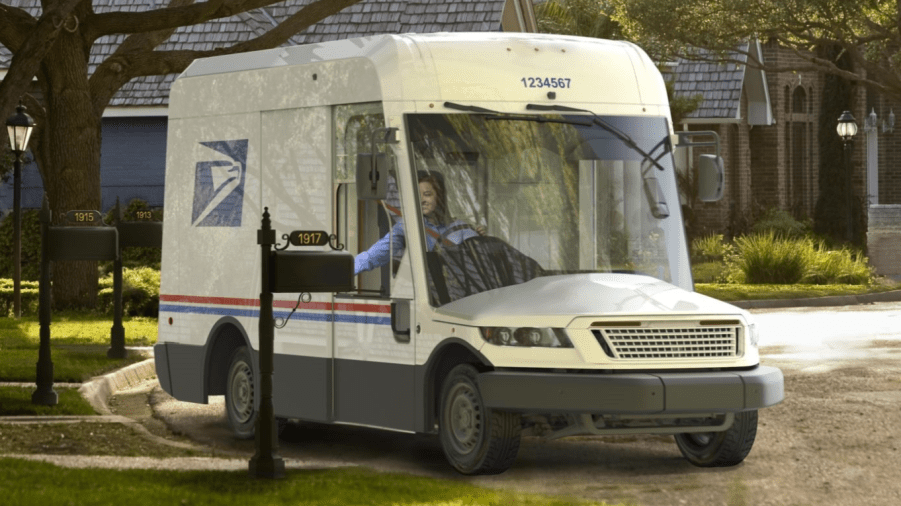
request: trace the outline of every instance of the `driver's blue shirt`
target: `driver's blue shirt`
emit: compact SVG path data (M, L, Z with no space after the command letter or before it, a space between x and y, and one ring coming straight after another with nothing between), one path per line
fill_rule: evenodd
M402 257L405 247L405 234L402 220L393 226L391 233L387 234L374 244L367 251L359 253L355 258L355 275L387 264L391 253L389 244L392 236L394 242L393 246L395 258ZM446 239L457 244L468 238L479 235L471 228L463 228L447 234ZM424 223L427 228L435 232L439 237L448 230L456 226L466 224L459 219L446 225L437 225L424 218ZM428 250L432 250L438 239L427 232L426 239Z

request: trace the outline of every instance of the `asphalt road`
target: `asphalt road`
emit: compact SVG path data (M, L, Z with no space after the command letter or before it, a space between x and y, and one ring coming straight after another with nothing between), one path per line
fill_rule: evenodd
M761 328L763 363L781 367L786 377L786 402L761 412L757 440L749 457L739 466L723 469L702 469L691 466L681 456L671 437L655 436L584 437L553 441L525 437L514 467L500 476L468 478L456 474L445 462L436 438L355 427L304 424L288 427L280 444L280 455L323 465L357 464L383 470L467 481L485 486L611 502L632 501L643 506L664 505L768 504L777 505L901 505L901 362L901 302L848 307L753 310ZM199 443L252 456L255 442L233 439L224 419L222 398L213 398L209 406L177 402L156 386L149 393L154 412L175 432L185 434Z

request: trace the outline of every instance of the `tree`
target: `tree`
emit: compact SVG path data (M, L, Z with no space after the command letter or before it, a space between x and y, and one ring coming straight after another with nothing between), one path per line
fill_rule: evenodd
M741 42L755 37L762 40L776 40L806 62L806 66L778 67L756 61L748 52L748 65L760 67L769 72L794 71L820 71L872 86L893 100L901 100L901 35L898 30L901 17L901 1L869 0L850 2L843 0L699 0L688 2L681 0L608 0L617 8L613 18L621 24L626 35L652 53L659 55L680 55L691 58L688 48L702 47L725 59L729 51L735 51ZM836 57L827 57L821 48L835 45L850 62L849 66L842 65Z
M7 117L22 96L37 125L30 147L39 166L54 217L73 209L98 209L100 205L100 154L102 113L114 95L124 84L137 77L179 73L197 58L278 47L293 35L361 0L313 0L264 34L250 40L208 51L154 51L180 27L198 24L279 3L285 0L212 0L196 3L191 0L171 0L168 6L137 12L126 10L96 13L91 0L41 0L43 15L37 19L21 8L0 4L0 42L14 54L8 72L0 85L0 116ZM97 292L97 268L93 262L59 263L55 268L54 302L58 306L94 306ZM89 65L92 46L103 37L125 35L118 49L91 73ZM35 77L42 96L41 102L28 94Z
M606 39L623 39L622 32L620 25L610 17L609 13L614 12L608 0L549 0L535 6L535 11L539 32L581 36Z

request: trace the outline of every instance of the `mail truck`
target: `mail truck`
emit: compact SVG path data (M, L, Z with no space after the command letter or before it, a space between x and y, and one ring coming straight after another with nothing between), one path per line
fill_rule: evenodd
M260 259L257 233L266 207L283 248L291 231L322 231L330 240L307 250L340 250L359 256L387 236L382 264L356 274L352 290L335 293L280 293L275 296L273 402L279 420L353 425L436 435L449 463L463 474L500 473L513 465L523 435L546 437L648 433L671 434L686 459L699 466L733 466L747 457L756 436L758 411L784 399L781 370L760 364L758 330L749 312L694 292L673 155L694 143L717 144L674 131L664 82L654 62L634 44L554 35L495 33L386 35L283 48L197 60L175 80L170 95L158 345L154 349L159 382L174 398L199 404L224 394L227 422L238 437L252 437L259 404ZM703 200L715 200L723 193L722 161L713 151L697 160ZM443 214L438 228L418 184L428 177Z

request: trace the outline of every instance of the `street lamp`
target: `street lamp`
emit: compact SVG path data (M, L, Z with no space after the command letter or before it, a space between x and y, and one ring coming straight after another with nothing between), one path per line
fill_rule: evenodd
M858 128L854 118L850 111L845 110L838 119L838 123L836 129L838 134L845 143L850 142L857 132Z
M850 111L845 110L838 119L838 123L836 129L843 142L844 160L848 176L846 187L847 214L846 238L850 243L853 239L853 206L852 201L853 197L852 186L852 169L850 157L851 153L850 145L853 141L853 137L857 134L858 128L854 118Z
M21 186L21 156L26 151L29 140L35 125L33 120L25 111L25 107L20 101L15 114L9 117L6 122L11 148L15 156L14 161L14 234L13 257L14 271L13 275L14 283L14 316L18 319L21 315Z

